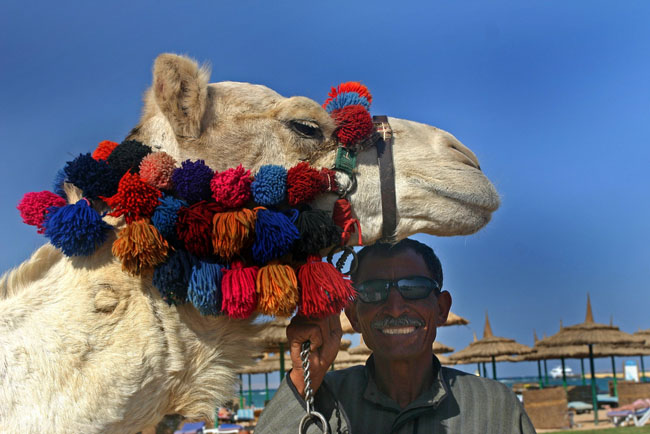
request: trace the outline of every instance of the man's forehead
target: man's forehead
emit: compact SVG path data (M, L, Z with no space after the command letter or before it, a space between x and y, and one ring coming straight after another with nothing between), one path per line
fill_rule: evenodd
M357 282L362 282L366 280L378 278L391 279L416 275L424 276L433 278L425 262L424 258L411 248L406 248L393 251L372 251L367 253L360 264L356 277Z

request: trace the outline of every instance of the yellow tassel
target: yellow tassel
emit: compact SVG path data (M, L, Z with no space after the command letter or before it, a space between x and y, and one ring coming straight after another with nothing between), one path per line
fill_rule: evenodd
M113 255L117 256L122 262L122 266L123 270L135 275L139 274L145 269L149 269L165 261L169 249L169 245L154 226L150 224L148 219L140 219L128 225L119 232L118 237L113 244L112 249Z
M255 212L249 209L241 209L234 211L229 211L215 214L213 220L213 226L212 241L215 253L224 259L229 260L247 246L251 240L254 232L255 222Z
M277 261L274 261L259 269L256 279L256 289L258 293L258 311L263 314L290 317L294 311L298 302L298 289L296 273L291 266L279 264Z

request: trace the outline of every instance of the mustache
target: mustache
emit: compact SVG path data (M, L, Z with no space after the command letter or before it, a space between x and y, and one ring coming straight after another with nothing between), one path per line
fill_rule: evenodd
M414 326L419 327L424 326L424 321L416 318L412 318L407 316L401 316L397 318L387 317L372 321L371 326L374 328L379 329L389 327L401 327Z

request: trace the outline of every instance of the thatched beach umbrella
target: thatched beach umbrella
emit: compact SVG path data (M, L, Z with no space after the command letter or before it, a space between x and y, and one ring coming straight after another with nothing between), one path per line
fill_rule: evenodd
M267 323L265 328L259 333L257 339L261 341L264 351L269 352L278 353L280 362L280 380L284 379L285 371L285 359L284 354L287 349L288 351L288 341L286 335L286 328L289 324L290 320L286 318L282 318L278 317Z
M451 353L455 351L455 349L439 342L438 341L434 341L432 348L433 353L438 355L441 354L447 353Z
M265 374L265 392L267 402L270 398L268 383L268 374L272 372L280 371L280 359L279 355L270 356L266 353L263 358L259 359L253 364L244 368L241 372L241 374L249 374L249 404L252 404L251 374L258 374L262 373ZM240 394L243 392L240 388Z
M450 311L447 320L442 326L465 325L470 324L468 320Z
M368 356L373 353L372 352L372 351L365 343L362 336L361 336L359 345L351 348L347 351L351 354L356 355L363 355L367 357Z
M344 311L340 315L340 320L343 334L352 334L356 333L351 324Z
M635 336L645 339L645 347L650 348L650 329L646 329L644 330L640 330L632 334ZM643 355L639 355L640 357L642 376L642 382L646 382L645 370L644 363Z
M471 359L477 357L487 357L492 360L493 372L493 378L497 380L496 367L496 357L501 356L523 354L531 352L531 348L525 345L517 343L512 339L494 336L491 329L488 316L486 311L486 318L483 338L470 344L464 349L450 356L451 360L455 361Z
M601 324L594 322L589 295L587 296L587 311L585 321L582 323L565 327L554 335L539 342L537 346L556 346L577 345L588 346L588 353L590 361L592 396L592 402L594 410L594 416L595 424L598 424L597 397L594 362L594 345L639 345L644 343L643 339L621 331L616 327L612 325Z

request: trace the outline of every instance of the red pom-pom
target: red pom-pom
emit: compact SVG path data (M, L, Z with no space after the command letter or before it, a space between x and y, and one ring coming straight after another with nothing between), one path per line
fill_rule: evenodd
M101 142L100 142L95 150L92 155L92 158L96 160L107 160L109 156L112 152L119 144L111 141L106 140Z
M337 128L335 133L339 142L346 146L351 146L372 134L374 126L370 113L361 105L350 105L332 112L332 116L336 122Z
M291 206L295 206L302 203L309 203L320 193L324 191L324 184L320 172L312 167L306 162L302 162L288 170L287 175L287 193L288 201Z
M319 256L308 256L306 264L302 265L298 272L298 277L302 291L298 315L315 318L321 318L339 313L357 295L349 280L345 278L333 265L322 261Z
M210 183L210 187L212 191L212 195L217 204L226 209L240 208L250 200L252 195L250 186L253 180L250 171L243 168L241 164L236 168L231 168L219 173L215 173Z
M99 197L115 210L108 215L117 217L125 214L126 224L131 223L142 218L148 218L152 216L155 209L159 204L158 200L163 194L156 188L144 182L138 174L126 172L119 182L117 193L110 197Z
M357 245L362 246L362 236L360 223L358 219L353 218L352 213L351 205L347 199L338 199L334 205L332 219L337 226L341 227L342 231L341 238L341 245L346 245L350 239L351 235L356 230L358 233L358 240Z
M170 155L164 152L158 152L147 155L141 162L139 168L139 173L142 179L149 184L159 189L168 190L172 188L171 176L175 168L176 162Z
M177 236L182 241L189 252L199 257L206 257L212 254L213 250L212 243L212 227L214 215L221 210L215 203L201 201L188 207L181 207L178 213L178 219L176 227Z
M328 98L322 106L325 107L334 99L340 94L347 92L352 92L357 93L360 97L365 97L369 104L372 103L372 96L366 86L358 82L347 82L339 84L337 87L332 87L328 94Z
M238 318L242 319L247 318L253 313L257 305L256 278L258 270L258 266L248 267L244 267L242 262L236 261L231 264L231 269L223 269L223 274L221 286L222 294L222 311L232 318Z
M31 192L24 195L17 207L23 220L23 222L29 225L37 226L39 234L44 233L43 221L49 207L62 207L67 205L67 201L63 198L49 191L42 191L40 192Z
M336 171L331 169L325 168L321 168L320 171L322 190L324 192L338 192L338 184L336 180Z

